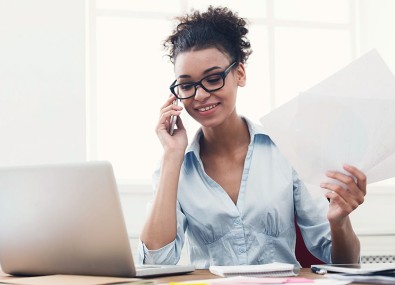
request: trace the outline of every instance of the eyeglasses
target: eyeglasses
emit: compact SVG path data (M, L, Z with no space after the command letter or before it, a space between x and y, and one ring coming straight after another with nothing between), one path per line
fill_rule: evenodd
M231 69L236 63L236 60L227 68L222 72L209 75L203 78L197 82L188 82L176 84L177 80L174 81L170 87L171 92L179 99L181 100L190 98L196 95L197 87L200 86L207 92L213 92L218 90L225 86L225 77L227 76Z

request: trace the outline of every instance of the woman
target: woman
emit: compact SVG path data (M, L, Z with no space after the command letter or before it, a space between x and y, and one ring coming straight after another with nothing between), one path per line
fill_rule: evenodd
M344 165L347 175L337 172L328 172L327 176L341 182L336 184L324 183L320 186L326 190L321 198L313 198L292 168L268 136L261 131L259 126L238 115L236 109L236 100L238 88L246 84L245 64L251 52L245 20L226 8L210 8L204 13L197 12L178 18L179 25L165 43L174 66L175 80L171 87L172 94L162 107L156 131L164 150L161 166L155 175L156 193L149 216L142 231L139 255L141 264L177 264L182 248L186 240L191 261L198 268L207 268L211 265L263 264L277 261L298 264L295 255L295 216L304 236L305 244L315 256L328 263L355 263L359 261L360 243L350 224L349 214L363 202L366 191L366 176L354 166ZM173 135L169 134L170 116L179 116L183 108L172 104L176 98L182 100L185 110L202 126L188 148L187 136L181 118L177 118L177 127Z

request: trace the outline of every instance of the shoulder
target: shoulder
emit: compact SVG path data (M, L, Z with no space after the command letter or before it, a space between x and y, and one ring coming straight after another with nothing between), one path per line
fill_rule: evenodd
M252 143L253 142L256 144L265 144L270 147L277 148L273 141L272 141L270 137L264 130L262 125L249 119L245 117L243 117L247 125L250 135Z

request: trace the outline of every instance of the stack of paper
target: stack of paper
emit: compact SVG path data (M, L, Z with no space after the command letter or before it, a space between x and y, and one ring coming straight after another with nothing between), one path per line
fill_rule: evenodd
M283 263L279 263L275 262L275 263L256 265L248 265L226 266L210 266L209 271L213 274L224 277L239 276L269 277L290 276L296 276L299 270L292 264Z
M319 186L321 182L330 181L325 174L328 170L346 172L342 169L343 164L351 164L362 170L367 176L370 183L390 178L395 176L395 78L375 49L363 56L333 75L262 118L261 122L265 131L288 159L308 188L313 193L323 193Z
M350 282L354 282L376 284L395 284L395 264L391 263L373 263L369 264L328 264L312 265L311 268L314 273L319 269L329 273L325 276L332 279L347 281Z

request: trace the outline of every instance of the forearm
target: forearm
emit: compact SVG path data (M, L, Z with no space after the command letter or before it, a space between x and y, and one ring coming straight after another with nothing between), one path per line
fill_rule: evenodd
M353 230L349 217L347 217L345 221L342 225L331 225L332 249L332 263L342 263L344 264L349 263L358 263L360 256L360 242L358 238Z
M144 227L140 238L149 249L152 250L158 249L170 243L175 239L177 232L177 220L176 213L177 193L178 183L182 161L179 156L169 155L171 154L165 154L162 161L161 172L159 183L156 195L147 220Z

